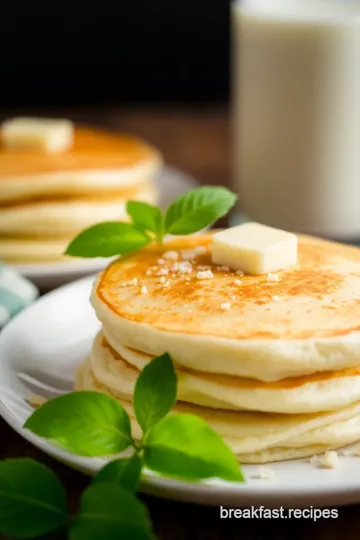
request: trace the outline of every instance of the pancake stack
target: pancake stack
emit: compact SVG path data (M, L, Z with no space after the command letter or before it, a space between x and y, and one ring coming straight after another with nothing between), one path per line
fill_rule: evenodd
M243 463L262 463L310 456L360 440L360 249L299 235L298 264L274 275L250 276L211 264L211 233L180 238L163 246L154 245L113 262L98 278L92 293L92 303L102 326L89 355L77 372L76 388L97 390L113 395L126 407L132 417L135 434L140 434L131 405L135 382L141 370L155 356L168 352L172 357L178 377L178 401L174 411L194 413L206 419L224 438Z
M0 141L0 258L13 263L61 260L68 244L81 230L101 221L126 220L125 202L130 199L156 203L157 197L154 179L162 163L161 156L155 148L136 138L93 129L75 128L72 148L56 154L32 150L13 150L6 148L4 143Z

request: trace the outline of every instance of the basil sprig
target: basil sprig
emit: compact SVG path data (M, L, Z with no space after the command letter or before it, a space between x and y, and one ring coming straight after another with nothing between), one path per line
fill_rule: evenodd
M69 515L64 489L53 472L35 461L27 459L11 459L0 462L0 532L16 538L30 538L61 529L68 529L69 540L114 540L120 538L129 538L137 540L154 540L151 524L146 508L136 496L143 468L146 467L162 475L188 481L195 481L215 477L234 482L243 482L244 478L236 457L218 434L202 419L194 415L171 413L177 394L177 379L171 356L165 354L154 359L143 369L136 382L133 403L136 419L143 432L140 441L132 437L130 418L122 405L112 397L94 391L80 391L67 394L48 401L30 416L24 427L74 453L85 456L114 456L126 449L133 451L130 456L112 460L101 469L81 497L78 515Z
M97 224L86 229L73 239L67 248L66 255L89 258L94 257L108 257L130 253L142 248L154 241L162 243L165 235L188 235L199 231L212 224L218 219L226 215L234 205L237 199L236 195L226 188L218 186L214 187L205 186L191 190L172 203L164 214L159 207L144 202L132 201L127 201L127 212L132 222L106 222Z
M69 393L49 401L35 412L26 422L24 427L40 436L56 442L59 445L73 453L84 456L106 456L124 451L133 443L129 418L125 410L116 400L105 394L91 391Z
M171 409L175 403L177 390L177 379L173 364L169 355L167 353L152 360L143 370L136 382L133 401L135 414L138 422L142 429L145 433L155 424L161 420Z

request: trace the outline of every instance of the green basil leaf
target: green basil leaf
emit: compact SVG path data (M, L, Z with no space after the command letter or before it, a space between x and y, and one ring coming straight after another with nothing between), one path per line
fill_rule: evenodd
M189 191L171 204L166 213L165 220L165 226L166 232L175 235L184 235L196 232L210 225L228 213L235 203L237 199L236 195L226 188L222 187L213 187L205 186Z
M144 247L149 244L151 240L145 233L138 230L129 223L119 222L103 222L90 227L81 232L78 236L71 241L65 253L72 256L89 258L94 257L109 257L117 255L121 255L132 252Z
M124 458L112 461L102 468L93 479L93 484L104 482L113 482L120 485L127 490L131 492L136 492L138 488L140 480L142 465L141 461L138 455L134 454L131 458Z
M156 234L157 238L161 239L164 227L163 222L164 220L162 212L160 208L145 202L137 201L127 201L127 213L131 218L134 226L142 231L150 231Z
M86 456L98 456L111 455L122 451L129 447L132 443L130 420L125 410L114 398L98 392L90 391L76 391L48 401L31 415L24 426L37 435L55 441L61 446L76 454Z
M175 403L177 390L177 379L172 361L169 355L166 353L161 356L153 359L143 370L140 374L136 382L133 401L136 418L144 433L153 425L164 417L171 409Z
M70 530L69 536L70 540L118 540L122 538L132 540L153 540L150 521L145 506L133 495L118 484L103 482L105 483L93 484L85 491L82 497L79 513Z
M152 427L145 437L144 442L144 459L147 467L164 475L191 481L213 477L221 478L230 481L244 481L243 477L235 455L216 432L202 419L196 416L188 414L174 414L166 417Z
M65 491L55 474L43 465L31 459L8 459L0 462L0 532L15 538L32 538L53 531L67 524L68 517L68 511Z

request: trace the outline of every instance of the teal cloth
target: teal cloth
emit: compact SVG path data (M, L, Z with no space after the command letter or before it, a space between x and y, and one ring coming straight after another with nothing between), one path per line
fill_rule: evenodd
M35 300L38 295L38 290L31 282L22 276L12 268L0 261L0 328L4 326L7 322Z

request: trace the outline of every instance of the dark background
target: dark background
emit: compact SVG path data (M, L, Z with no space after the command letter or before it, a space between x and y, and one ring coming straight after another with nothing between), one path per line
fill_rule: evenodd
M230 0L119 0L115 2L98 2L83 4L74 0L71 3L2 2L0 22L1 79L0 90L0 107L79 106L131 103L185 103L222 102L228 100L229 86L229 14Z

